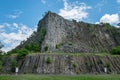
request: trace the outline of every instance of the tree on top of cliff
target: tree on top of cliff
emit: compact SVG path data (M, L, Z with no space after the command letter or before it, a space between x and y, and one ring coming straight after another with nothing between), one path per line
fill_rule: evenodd
M1 48L4 46L1 42L0 40L0 53L2 53Z

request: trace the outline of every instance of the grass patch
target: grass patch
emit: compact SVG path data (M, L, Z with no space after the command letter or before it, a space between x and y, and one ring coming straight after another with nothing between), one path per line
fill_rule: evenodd
M41 54L48 55L62 55L75 56L112 56L113 57L120 56L120 55L112 55L109 53L71 53L57 52L47 52L43 53L37 52L39 53L29 53L29 55L37 55Z
M5 75L1 75L0 78L0 80L120 80L120 75L75 75L77 76L69 75L17 75L19 76L11 75L7 75L7 76Z

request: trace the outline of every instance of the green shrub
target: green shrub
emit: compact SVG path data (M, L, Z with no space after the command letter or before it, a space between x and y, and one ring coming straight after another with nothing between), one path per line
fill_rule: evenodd
M72 63L73 68L76 68L77 66L78 65L74 63L73 65Z
M14 72L15 72L15 68L17 67L17 61L15 60L11 60L11 71Z
M7 52L7 55L15 54L19 52L19 49L12 49L12 50Z
M57 43L56 45L56 49L58 49L60 47Z
M120 46L115 47L113 48L111 53L114 54L120 55Z
M34 44L32 50L35 52L41 51L40 50L39 44L35 43Z
M28 49L26 50L36 52L40 51L39 44L31 42L30 44L25 45L25 49Z
M69 42L68 45L72 45L72 42Z
M3 66L3 62L1 60L0 62L0 70L1 70Z
M107 67L109 69L111 67L110 63L106 63L105 67Z
M49 64L53 63L52 62L52 61L51 57L47 57L46 63Z
M56 49L58 49L64 44L62 43L58 43L60 44L56 44Z
M44 27L42 27L40 31L40 43L42 43L42 41L43 41L46 34L46 28Z
M2 60L3 55L1 53L0 56L0 60Z
M26 56L27 54L28 56L28 50L26 49L21 49L18 53L18 58L22 58Z
M48 46L45 46L44 49L46 52L48 50Z

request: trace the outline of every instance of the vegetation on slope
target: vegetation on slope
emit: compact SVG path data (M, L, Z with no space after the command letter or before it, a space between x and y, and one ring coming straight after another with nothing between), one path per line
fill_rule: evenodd
M120 46L115 47L113 48L111 53L115 55L120 55Z

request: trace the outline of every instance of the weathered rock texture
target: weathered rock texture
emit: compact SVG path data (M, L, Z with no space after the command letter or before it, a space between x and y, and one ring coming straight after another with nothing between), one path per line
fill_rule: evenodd
M94 56L90 55L69 55L53 54L38 54L34 55L31 55L27 56L23 59L22 60L18 60L19 73L28 73L45 74L84 74L88 73L95 74L101 74L105 73L104 68L106 67L107 69L107 73L120 73L120 56L102 56L92 55ZM11 57L4 59L6 60L4 64L3 71L4 73L8 73L11 72L11 68L10 64L11 66L11 61L12 59L17 60L16 57ZM50 57L51 61L51 63L47 63L47 58Z
M92 52L107 52L111 51L112 48L116 46L120 45L120 29L109 25L110 24L92 24L81 22L76 22L75 20L71 21L67 20L60 16L54 13L48 12L43 19L39 21L38 26L37 32L31 35L31 37L26 41L22 44L17 47L18 48L24 47L25 45L30 43L31 42L37 42L35 43L40 44L41 48L40 50L41 52L45 52L46 51L45 49L46 45L48 48L47 52L83 52L87 53ZM46 34L43 41L39 41L41 40L40 34L41 36L41 32L40 32L42 28L45 28L46 30Z

